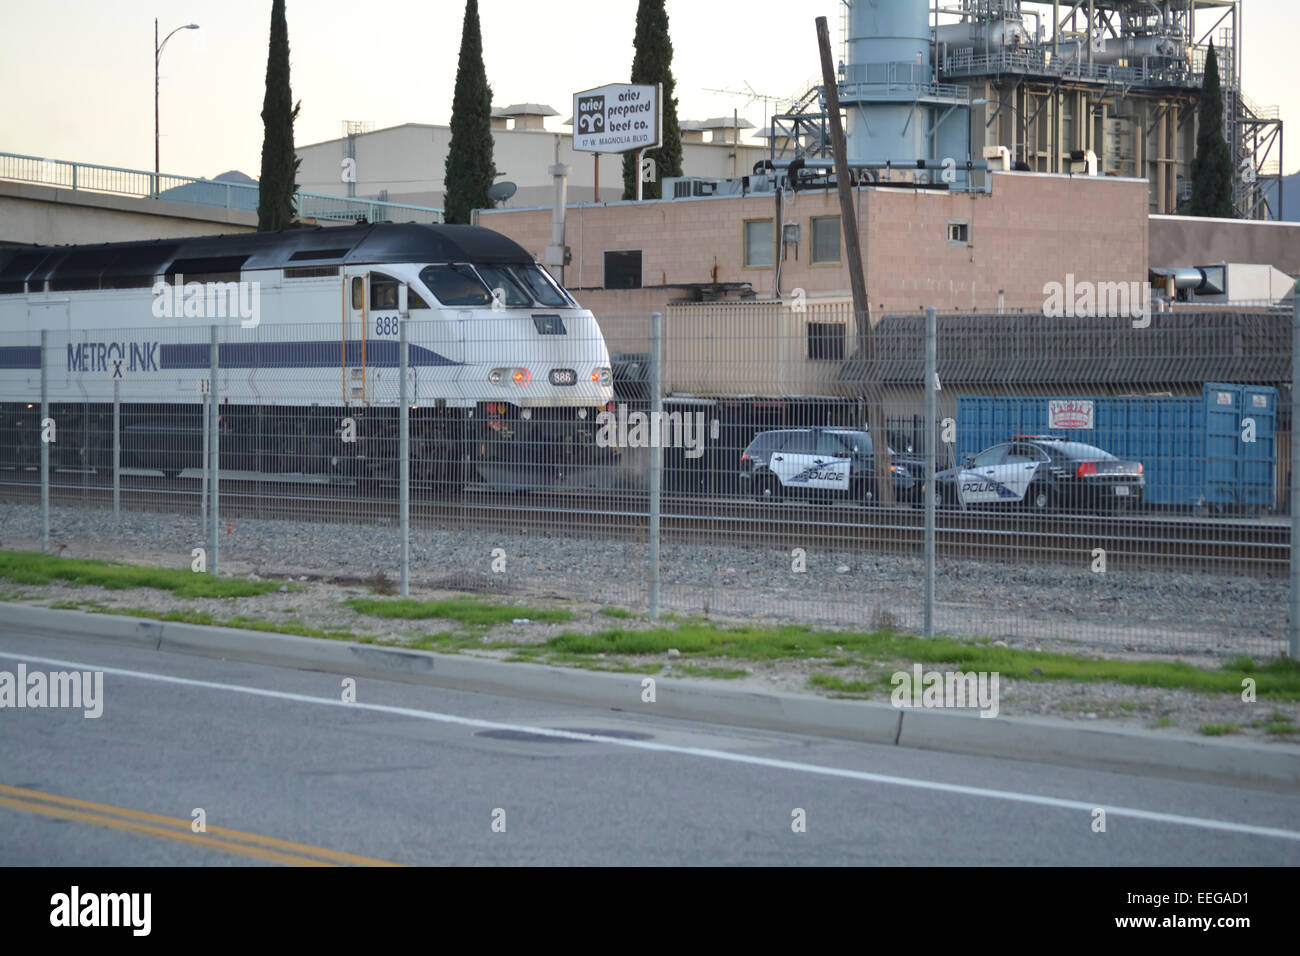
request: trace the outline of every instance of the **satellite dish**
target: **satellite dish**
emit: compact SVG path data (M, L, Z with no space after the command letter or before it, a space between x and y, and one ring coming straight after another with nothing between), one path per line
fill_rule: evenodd
M493 184L487 191L487 196L495 203L502 202L512 197L517 192L517 184L508 180Z

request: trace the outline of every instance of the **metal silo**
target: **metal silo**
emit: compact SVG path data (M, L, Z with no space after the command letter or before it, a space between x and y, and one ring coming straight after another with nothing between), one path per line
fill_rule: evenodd
M947 154L965 159L965 127L954 119L935 132L936 108L941 105L946 109L960 98L936 88L932 82L929 0L845 0L848 7L846 44L847 54L841 100L848 112L847 146L850 162L889 161L903 167L914 164L916 160L940 160ZM935 135L942 137L936 146Z

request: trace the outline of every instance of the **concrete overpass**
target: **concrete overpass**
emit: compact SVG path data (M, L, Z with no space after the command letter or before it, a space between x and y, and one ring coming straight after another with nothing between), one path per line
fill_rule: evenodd
M243 176L241 182L223 178L210 180L0 152L0 243L74 244L178 237L256 231L257 184ZM294 198L302 223L314 225L349 225L360 221L441 222L442 209L299 191Z
M0 181L0 242L52 245L138 240L256 231L256 213L147 198L119 196L57 187Z

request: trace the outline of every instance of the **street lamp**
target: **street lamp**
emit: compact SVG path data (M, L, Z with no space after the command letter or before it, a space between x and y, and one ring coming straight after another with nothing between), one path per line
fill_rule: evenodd
M155 196L159 194L160 155L159 110L159 63L162 50L168 40L178 31L199 29L199 25L193 23L176 28L163 39L161 43L158 42L158 20L155 18L155 169L154 192Z

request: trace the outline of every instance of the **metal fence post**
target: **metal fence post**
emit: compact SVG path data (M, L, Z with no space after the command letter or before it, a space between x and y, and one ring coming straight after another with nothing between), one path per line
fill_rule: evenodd
M408 376L408 345L409 337L408 286L404 283L399 286L399 480L400 568L400 595L409 596L410 537L409 532L410 506L410 466L409 455L410 437L409 418L410 406Z
M211 436L208 417L208 407L211 397L210 392L201 395L202 435L202 459L201 466L202 470L200 511L202 524L206 528L208 521L208 509L210 466L210 450Z
M120 402L120 381L114 378L113 385L113 510L115 519L120 519L121 461L121 425Z
M653 312L651 318L651 436L649 486L649 552L650 570L649 593L649 615L651 620L658 620L660 596L660 533L662 477L662 449L658 429L662 419L662 312Z
M39 428L41 441L40 453L41 497L41 547L43 554L49 551L50 525L50 443L46 439L46 424L49 419L48 384L48 330L41 330L41 354L40 403L41 407Z
M924 590L924 634L927 638L933 635L935 572L935 535L936 509L935 496L937 393L936 389L937 367L937 328L936 311L934 307L926 307L925 372L925 407L926 411L925 444L925 525L924 552L925 567Z
M1300 444L1297 440L1297 424L1300 420L1300 391L1296 390L1300 382L1300 283L1293 290L1292 369L1291 396L1291 464L1289 496L1291 537L1290 566L1290 585L1289 655L1294 660L1300 660L1300 563L1297 559L1297 548L1300 544L1300 480Z
M219 329L215 324L210 327L209 390L207 410L209 469L209 541L208 568L211 575L216 576L218 572L219 515L218 500L219 450L218 417L218 394L217 379L219 367Z

